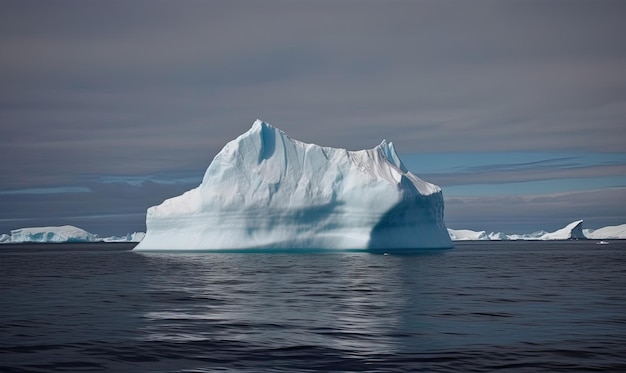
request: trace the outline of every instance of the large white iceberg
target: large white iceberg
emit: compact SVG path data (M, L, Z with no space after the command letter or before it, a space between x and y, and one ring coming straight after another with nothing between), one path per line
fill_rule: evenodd
M69 225L63 226L32 227L12 230L10 235L3 235L1 242L8 243L25 243L29 242L44 243L84 242L93 242L102 240L96 235L79 228Z
M420 179L407 170L400 160L392 144L384 141L373 149L356 151L351 151L308 144L292 139L280 130L258 119L248 131L226 145L217 155L209 166L200 186L148 209L146 219L147 233L135 250L227 250L260 249L394 249L447 248L453 247L444 222L444 207L441 188Z

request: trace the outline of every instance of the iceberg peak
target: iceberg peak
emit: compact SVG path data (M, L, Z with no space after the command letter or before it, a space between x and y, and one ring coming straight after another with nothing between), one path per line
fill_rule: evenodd
M384 138L381 143L377 147L383 154L387 159L387 160L403 172L408 172L408 171L400 159L398 155L394 146L393 142L388 142Z
M582 219L573 222L564 227L554 232L547 233L539 237L539 239L546 240L557 240L580 239L587 239L582 231L583 221Z
M280 130L273 126L259 119L257 119L248 131L241 136L243 136L250 135L248 136L257 135L261 135L264 133L262 132Z
M443 248L452 246L443 219L443 199L440 188L420 179L405 168L391 143L385 140L374 149L353 151L308 144L292 139L281 130L257 118L249 130L224 146L208 167L200 186L148 209L146 238L137 246L138 250L180 249L187 250L223 250L261 248L312 249Z

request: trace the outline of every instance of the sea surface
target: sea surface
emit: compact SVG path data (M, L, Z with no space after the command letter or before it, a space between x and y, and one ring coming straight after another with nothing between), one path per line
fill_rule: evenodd
M459 242L453 250L405 255L358 253L308 253L168 254L132 252L129 244L0 245L0 372L327 372L493 372L626 371L626 240L599 246L595 241L549 242L516 242Z

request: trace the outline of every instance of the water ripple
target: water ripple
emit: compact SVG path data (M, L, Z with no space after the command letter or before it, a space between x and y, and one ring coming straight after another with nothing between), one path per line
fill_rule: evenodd
M387 256L358 253L290 255L286 254L146 254L106 250L0 251L0 372L137 371L166 372L303 372L324 371L347 372L485 372L626 371L626 297L623 292L626 274L621 265L626 257L626 245L617 242L609 248L582 243L466 243L442 254Z

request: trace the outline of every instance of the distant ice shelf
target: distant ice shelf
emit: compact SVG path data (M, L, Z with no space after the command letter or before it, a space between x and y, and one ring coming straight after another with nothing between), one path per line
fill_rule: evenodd
M34 242L43 243L81 242L90 242L99 241L98 236L71 225L66 225L62 226L56 226L36 227L24 228L12 230L10 236L8 236L8 241L12 243Z
M13 230L8 234L4 234L0 235L0 243L61 243L84 242L139 242L146 233L140 232L136 232L122 236L102 237L71 225L65 225L63 226L56 226L34 227L22 228Z
M583 231L584 235L590 239L597 239L601 240L608 239L626 239L626 223L621 225L603 227L598 229L584 229Z
M595 239L599 240L610 239L626 239L626 224L614 226L609 226L597 229L583 229L583 220L577 220L554 232L547 232L543 230L527 234L505 234L501 232L493 232L488 234L484 231L476 231L465 229L453 229L447 228L452 241L479 240L572 240Z
M292 139L282 131L258 119L248 131L227 144L216 156L208 167L200 186L148 209L146 219L147 231L145 237L134 250L210 250L283 249L294 251L305 249L382 249L386 250L451 248L452 244L444 222L444 204L441 189L436 185L423 181L407 170L397 154L393 144L384 141L373 149L354 151L308 144Z

